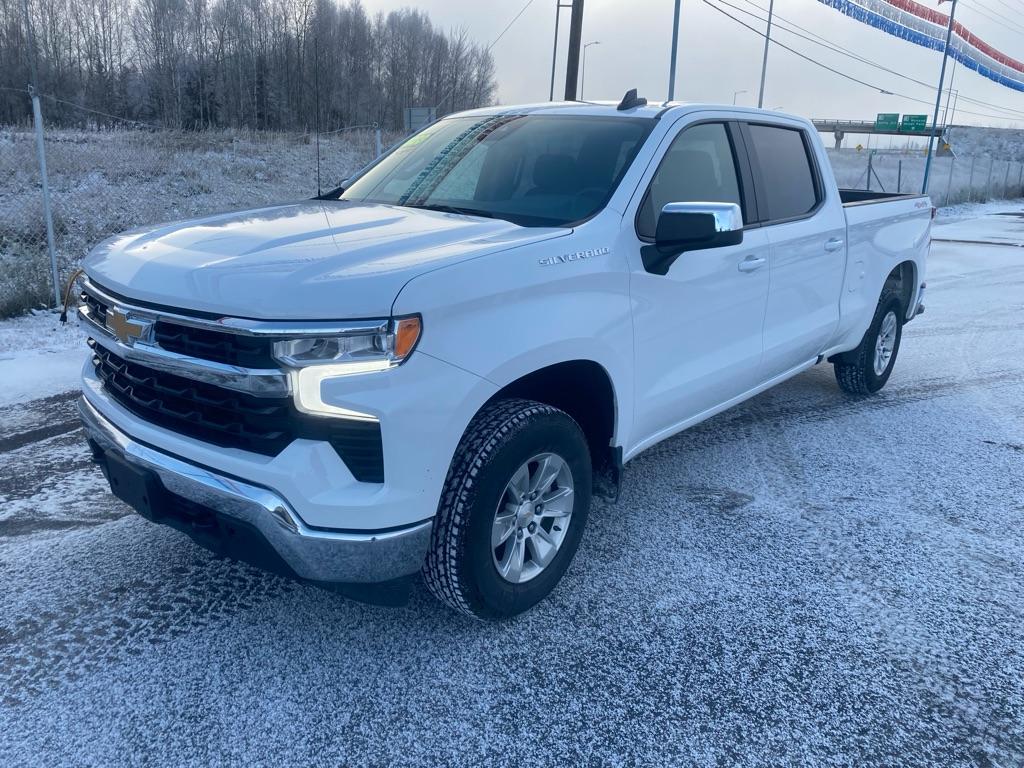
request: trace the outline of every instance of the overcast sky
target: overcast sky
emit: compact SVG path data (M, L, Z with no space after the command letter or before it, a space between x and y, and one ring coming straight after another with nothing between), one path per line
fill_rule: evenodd
M773 31L772 38L877 87L928 102L922 103L850 82L773 45L769 56L765 106L812 117L852 119L873 118L877 112L932 113L935 89L929 88L853 60L782 31ZM586 0L583 41L601 41L587 50L583 95L589 99L617 99L631 86L652 101L664 99L667 89L673 0ZM763 39L712 9L702 0L683 0L676 88L677 100L731 103L736 90L739 103L756 105ZM905 75L929 83L937 83L942 54L904 42L853 20L814 0L775 0L776 18L794 23ZM544 102L548 98L556 0L535 0L494 47L500 103ZM475 40L490 44L526 2L521 0L363 0L369 11L414 7L428 12L434 23L445 29L464 27ZM956 17L975 33L1009 55L1024 60L1024 19L1017 21L1005 0L960 0ZM960 100L955 122L1024 127L1024 94L998 85L958 65L953 85L962 95L1021 112L1004 120L970 114L966 111L995 114L997 109ZM568 13L563 11L555 94L563 92ZM768 0L724 0L765 18ZM764 22L726 7L730 13L763 30Z

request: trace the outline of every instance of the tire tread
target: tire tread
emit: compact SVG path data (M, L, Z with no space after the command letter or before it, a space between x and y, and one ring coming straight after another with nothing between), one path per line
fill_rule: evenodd
M470 423L455 454L447 475L422 572L429 591L439 600L459 612L477 618L484 618L473 601L462 574L463 551L466 539L466 529L479 474L489 459L504 442L538 416L564 413L552 406L529 400L516 398L500 400L482 409Z
M869 395L875 392L868 377L868 371L873 365L874 343L882 309L888 306L895 299L902 309L902 300L899 292L891 288L885 288L880 296L873 319L859 346L848 354L846 358L839 358L834 363L834 371L837 382L842 390L852 395Z

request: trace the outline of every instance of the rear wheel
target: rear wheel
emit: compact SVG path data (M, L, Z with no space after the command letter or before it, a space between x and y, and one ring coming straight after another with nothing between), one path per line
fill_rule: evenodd
M431 545L424 567L424 578L431 593L458 611L481 618L504 618L524 612L545 597L559 583L578 546L590 506L592 474L588 445L578 424L563 411L535 401L512 399L499 401L484 408L469 425L453 460L433 528Z
M872 394L880 390L888 380L894 366L901 342L903 322L903 304L896 291L886 290L880 299L872 322L858 347L833 359L837 382L843 390L852 394Z

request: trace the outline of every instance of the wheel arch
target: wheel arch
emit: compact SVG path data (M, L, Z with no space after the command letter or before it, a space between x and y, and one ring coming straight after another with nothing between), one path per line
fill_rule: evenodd
M614 445L619 416L618 400L612 377L603 365L591 359L572 359L546 365L522 375L500 388L482 407L501 399L517 397L544 403L564 411L580 425L588 444L594 471L594 492L606 497L617 497L622 464L622 449Z
M899 294L904 312L904 321L910 319L910 314L914 309L917 290L917 264L912 260L905 260L893 268L886 278L883 288L883 292L887 289L895 290Z

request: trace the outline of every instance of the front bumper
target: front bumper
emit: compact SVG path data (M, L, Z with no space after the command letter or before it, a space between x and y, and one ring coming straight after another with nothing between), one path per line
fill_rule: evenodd
M214 518L236 521L270 549L295 576L308 581L335 583L375 583L391 581L416 573L420 569L429 543L432 521L428 520L399 528L356 532L313 528L304 523L282 495L270 489L245 482L155 449L133 438L116 427L85 399L80 398L78 408L86 434L101 463L108 452L135 468L152 474L166 492L211 512ZM188 522L170 517L156 519L192 533ZM244 552L228 552L247 559Z

